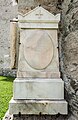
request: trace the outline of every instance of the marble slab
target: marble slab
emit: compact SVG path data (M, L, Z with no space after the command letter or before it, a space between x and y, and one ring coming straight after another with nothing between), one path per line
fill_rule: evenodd
M54 15L45 9L41 6L37 6L36 8L32 10L25 14L19 13L18 14L18 18L20 22L24 22L25 21L26 23L27 20L30 21L34 20L35 22L38 21L42 21L45 22L43 21L44 19L47 23L48 21L51 22L55 22L53 23L57 22L57 24L60 20L60 14Z
M56 72L44 71L18 71L17 74L18 79L19 78L23 77L22 78L28 77L26 78L38 78L36 77L41 78L56 78L54 79L60 78L60 72Z
M62 100L58 101L60 100L54 100L56 101L50 100L40 100L42 101L38 100L14 100L12 99L9 104L9 113L12 114L19 114L19 111L22 115L24 114L28 115L26 114L32 115L30 114L34 115L32 114L39 115L39 114L46 115L44 114L51 115L55 115L59 113L64 115L68 114L67 106L68 108L68 106L66 101Z
M50 63L52 61L53 55L53 45L50 37L45 31L37 30L36 32L31 35L30 36L24 43L25 44L24 47L24 53L25 59L30 66L35 69L43 69L47 67ZM36 59L33 59L34 58Z
M29 12L23 15L24 14L19 13L18 17L19 21L19 27L22 28L53 28L57 29L58 27L58 23L60 20L60 14L54 15L47 11L47 10L40 6L39 8L39 6Z
M56 24L50 24L52 23L47 24L43 23L18 23L19 27L20 28L24 28L22 29L27 28L46 28L44 29L48 28L46 29L53 29L51 28L55 29L58 29L58 24L54 23Z
M26 78L25 79L23 78L18 78L14 80L14 88L13 99L64 99L64 82L60 79L39 79L41 78L34 79L30 78L32 79L28 78L30 79Z
M37 7L29 12L23 15L24 14L19 13L18 18L18 22L20 30L20 42L19 53L18 68L17 77L24 77L43 78L60 78L59 65L58 48L57 33L58 23L60 20L60 14L54 15L52 14L48 11L42 7L40 6ZM47 28L51 28L52 29L47 29ZM34 28L36 29L33 29ZM57 29L54 29L55 28Z
M24 29L20 30L20 42L19 53L18 68L17 77L42 77L49 78L47 77L55 78L53 77L58 78L60 77L59 70L59 66L58 53L58 49L57 34L57 30L46 30L30 29Z

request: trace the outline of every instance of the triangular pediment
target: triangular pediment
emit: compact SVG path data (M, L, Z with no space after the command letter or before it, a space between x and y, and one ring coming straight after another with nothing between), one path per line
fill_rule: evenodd
M60 14L54 15L52 14L48 11L42 7L41 6L39 7L39 6L29 12L25 14L19 13L18 18L19 21L47 21L50 22L48 21L55 22L59 22L60 20Z

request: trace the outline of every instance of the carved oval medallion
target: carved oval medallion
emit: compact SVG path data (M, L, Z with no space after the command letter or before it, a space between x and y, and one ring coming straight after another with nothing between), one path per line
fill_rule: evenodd
M32 68L40 70L41 69L43 69L47 67L50 63L52 59L53 55L53 46L51 37L44 31L40 30L38 30L34 32L36 33L34 34L30 34L32 35L28 38L27 39L25 44L24 45L24 54L26 61Z

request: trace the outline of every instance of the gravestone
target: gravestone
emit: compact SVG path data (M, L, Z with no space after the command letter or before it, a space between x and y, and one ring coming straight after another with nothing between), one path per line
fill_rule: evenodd
M29 114L31 115L32 114L39 115L40 113L43 114L54 115L59 113L62 114L67 114L67 103L64 99L64 83L62 79L60 77L59 65L58 48L58 38L57 34L58 30L58 24L60 20L60 14L55 15L55 16L40 6L37 7L24 15L20 13L19 12L18 19L18 24L20 31L20 40L19 51L18 68L17 77L14 81L14 84L13 97L9 104L9 113L14 115L20 113L25 115Z

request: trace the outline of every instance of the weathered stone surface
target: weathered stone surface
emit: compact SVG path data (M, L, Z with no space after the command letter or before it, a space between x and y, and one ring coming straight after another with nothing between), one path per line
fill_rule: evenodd
M18 114L20 115L14 115L14 116L13 120L78 120L73 116L69 115L69 116L60 115L60 114L53 116L55 115L22 115Z
M16 68L16 58L17 54L16 56L17 52L16 47L17 43L16 45L17 41L17 22L10 22L10 54L11 58L9 59L11 59L10 68L12 69Z
M70 109L71 113L72 114L74 115L76 120L78 119L78 97L77 93L78 87L78 73L77 75L78 71L78 26L77 21L78 23L78 17L77 12L78 14L78 0L64 0L63 4L62 5L63 10L62 13L61 28L63 28L59 30L61 30L61 35L60 40L61 46L59 43L60 47L60 61L61 59L60 63L63 80L65 81L66 97L66 98L69 102Z
M59 78L59 68L58 51L58 44L57 35L58 23L60 20L60 14L54 15L52 14L48 11L42 7L37 6L34 10L33 10L29 12L28 13L23 15L20 13L19 12L18 20L20 31L20 47L19 52L18 69L18 73L17 77L30 77L39 78L37 77L46 78ZM36 29L33 29L34 28Z
M72 75L72 71L71 70L69 77L67 74L69 73L66 71L70 71L71 68L69 68L69 59L67 64L67 59L66 61L64 60L65 65L66 65L64 70L63 65L63 58L66 56L63 56L64 47L66 49L64 45L64 41L63 41L68 34L70 34L70 32L74 32L76 27L76 31L78 29L77 25L78 27L77 20L74 20L78 17L77 13L78 7L77 9L78 0L59 0L59 2L56 0L51 0L51 4L50 2L49 4L49 0L48 1L48 3L45 4L45 8L53 13L58 13L62 8L62 16L61 23L62 21L60 28L60 32L63 31L59 39L60 41L59 40L60 58L60 63L61 69L63 76L63 80L64 78L66 92L65 93L67 92L67 96L65 97L69 102L70 107L69 110L71 110L72 114L71 112L68 116L50 116L20 116L19 118L19 115L14 118L16 120L47 120L77 120L78 118L78 101L78 89L77 91L78 82L77 82L78 78L75 76L78 74ZM0 48L0 69L4 67L3 66L4 61L3 56L4 52L3 51L7 54L9 50L8 48L8 44L9 45L7 41L8 39L7 35L9 34L8 29L9 31L8 25L9 27L9 21L6 21L6 19L3 19L3 16L9 15L5 18L8 18L10 14L12 19L15 13L16 14L16 11L13 8L12 10L12 5L10 4L8 4L8 7L6 3L11 2L11 0L3 1L5 0L0 0L0 6L1 10L0 14L1 14L0 20L1 24L1 32L0 37L1 35ZM24 13L30 11L28 10L33 9L34 5L36 0L32 3L27 0L27 4L23 11L21 9L20 11ZM7 70L3 71L1 71L1 74L4 74L9 75L9 72L6 72ZM73 30L71 29L70 24L71 21L74 21L75 25L73 24L72 23ZM72 8L71 6L69 9L69 5L75 3L74 7ZM63 45L62 52L61 49L61 45ZM77 73L77 65L76 67L76 73ZM70 12L72 12L72 15L70 15ZM74 79L73 76L76 78L77 78L77 79ZM73 52L72 55L73 59L74 58L73 56ZM28 5L31 4L31 7ZM60 7L58 10L59 5L60 5ZM62 3L62 1L64 1L63 4ZM60 4L62 4L62 6L61 6ZM19 7L22 8L22 6ZM5 35L2 34L6 33L5 34ZM6 49L3 48L6 47ZM11 72L10 76L12 74ZM75 114L74 115L74 116L71 115ZM14 11L15 11L15 12L11 12ZM71 7L71 11L70 9ZM66 51L65 52L66 55ZM11 8L10 6L11 5Z
M19 0L12 0L13 4L13 6L17 5L18 1Z
M23 72L21 73L23 74L26 72L27 74L26 76L33 77L31 76L36 77L37 77L41 75L42 76L41 74L45 74L48 76L44 76L47 77L49 76L46 74L52 73L50 72L58 73L59 71L58 55L58 51L57 46L58 46L57 39L57 30L35 30L31 29L29 30L21 30L20 34L21 36L20 44L21 42L20 48L19 59L18 70L18 74L19 76L19 72ZM44 37L46 37L46 40L44 40ZM30 71L30 76L28 75L29 73ZM39 75L37 74L36 76L36 73L39 73ZM42 69L43 71L43 72L41 71ZM23 76L25 75L22 75L23 77L25 77ZM48 48L47 46L48 44ZM31 58L30 56L31 54ZM20 73L20 77L21 75Z
M30 71L21 71L21 70L17 72L17 77L21 78L22 76L24 79L25 76L28 77L32 78L30 77L37 78L35 77L46 78L44 77L49 78L60 78L60 72L56 71L56 72L45 71L41 70L43 71L42 73L40 70L36 71L38 70L32 71L34 70ZM22 64L23 66L25 65L23 64Z
M15 70L5 69L0 71L1 74L0 75L5 76L11 76L16 77L16 70L14 69Z
M14 81L14 87L13 98L14 100L17 99L15 100L20 99L18 100L22 99L20 100L27 99L36 99L36 100L41 99L58 100L56 99L60 100L63 100L64 98L64 81L63 83L62 79L58 78L60 79L45 79L39 78L41 79L37 78L36 79L32 79L28 78L30 79L22 78L16 78ZM44 85L44 90L43 88ZM20 95L19 93L20 90Z
M55 101L51 100L15 100L11 99L10 104L9 102L10 106L10 109L9 107L10 112L8 113L13 114L19 114L19 113L23 115L27 115L25 114L30 115L34 115L32 114L39 115L39 114L46 115L44 114L51 115L55 115L59 113L64 115L68 113L67 110L67 102L63 100L53 100Z
M45 76L45 79L41 79L43 78L36 72L41 72L41 74L46 73L46 75L52 71L52 73L59 73L59 69L58 50L58 41L57 37L58 23L60 20L60 14L55 15L55 16L46 10L42 7L38 6L33 10L24 15L20 15L20 17L18 17L18 22L22 25L17 27L21 28L20 30L20 46L19 53L18 68L18 72L26 72L26 74L24 74L23 78L19 78L21 74L19 74L17 78L14 82L14 89L13 100L10 101L9 106L9 113L15 115L13 114L17 114L21 113L22 115L25 114L34 114L39 115L39 113L44 114L54 115L59 113L62 114L67 114L68 112L67 102L64 99L64 83L61 78L53 79L50 75L50 78L47 77L49 76ZM30 22L29 25L30 23L29 27L25 26L24 28L22 27L24 23L27 23ZM26 75L28 70L33 74ZM49 23L53 25L48 30ZM36 75L35 77L33 73L37 74ZM40 24L40 27L37 25ZM36 27L31 27L34 26ZM45 25L45 30L44 28ZM43 88L44 85L44 90ZM35 24L36 22L36 26ZM28 80L27 78L28 76Z
M33 34L31 35L27 41L29 41L25 43L24 54L25 58L27 62L32 68L39 69L43 69L47 67L50 63L52 59L53 55L53 45L51 39L47 33L45 32L46 33L42 32L44 31L38 30ZM30 57L31 54L31 59ZM36 59L33 59L34 58Z
M3 118L3 120L13 120L13 115L11 114L9 114L9 110L8 110Z
M64 70L69 77L70 75L74 78L77 79L78 77L77 72L78 74L77 64L78 66L78 30L74 32L70 32L66 38L65 38L64 42L64 46L62 46L64 49ZM71 74L72 72L72 76Z
M17 16L17 6L13 7L12 5L12 1L10 0L5 0L7 1L3 0L0 0L0 12L1 10L0 15L0 70L3 71L4 68L4 70L9 68L10 64L10 19L12 19ZM4 56L8 56L8 60L7 58L4 62L5 57L4 59ZM5 69L5 64L7 64L7 66ZM4 74L2 72L0 73Z
M10 36L9 38L10 28L10 19L12 19L16 17L17 17L17 10L18 6L13 6L13 1L19 1L17 0L8 0L10 1L6 0L7 1L3 0L0 0L0 10L1 8L0 16L1 20L0 18L0 24L1 22L0 27L1 30L0 35L0 74L2 75L5 73L2 71L6 71L4 67L5 66L4 59L4 55L8 55L9 56L8 58L8 62L9 64L7 64L8 68L10 65ZM49 0L51 1L44 2L43 0L43 3L45 3L45 8L46 6L47 10L51 9L53 12L54 13L58 13L59 11L59 9L55 7L57 7L58 0L54 1L56 0ZM25 7L25 11L26 9L25 13L26 11L27 13L29 8L30 10L33 9L33 3L37 5L35 6L38 6L37 2L41 2L39 1L34 0L36 1L30 1L30 2L27 0L27 2L25 1L27 3L27 7ZM29 4L31 4L31 7L29 7ZM7 62L6 60L5 62Z
M46 0L19 0L18 5L19 12L24 13L25 13L31 10L39 5L40 5L52 13L58 13L59 9L56 7L58 2L58 0L48 0L50 1Z

